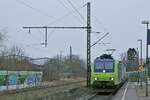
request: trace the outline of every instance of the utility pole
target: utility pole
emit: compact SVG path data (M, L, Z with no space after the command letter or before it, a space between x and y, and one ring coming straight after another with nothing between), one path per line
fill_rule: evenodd
M140 62L139 64L139 58L140 60L139 55L139 49L138 48L136 49L137 53L137 58L138 66L139 66ZM138 83L139 85L140 76L139 69L138 71L138 76L137 78L138 80L137 79ZM139 68L139 67L138 67L138 68Z
M70 57L70 62L71 72L72 78L73 76L73 71L72 58L72 46L70 46L70 55L69 59Z
M147 80L148 76L148 63L149 65L148 56L148 33L149 25L149 21L142 21L142 24L146 24L147 28L147 32L146 39L147 39L146 46L146 65L145 69L146 73L146 96L148 96L148 78Z
M90 12L91 8L90 3L89 1L87 4L87 26L85 27L46 27L48 26L40 27L22 27L25 29L29 29L29 33L30 31L30 29L43 29L44 27L45 31L45 44L44 42L46 48L48 43L47 42L47 29L83 29L87 30L87 87L90 87L90 80L91 76L90 78L91 70L91 10Z
M148 65L149 64L148 57L148 27L149 29L148 25L149 27L149 22L145 25L147 25L147 37L146 50L146 67L147 65L146 70L146 96L148 96L148 68L149 70Z
M87 86L90 87L91 76L90 78L91 74L91 18L90 15L91 17L91 13L90 9L91 11L90 7L91 9L90 4L88 1L87 6Z
M140 66L143 66L142 61L142 39L137 40L140 42ZM142 72L141 75L141 80L140 78L141 82L140 81L141 84L140 85L142 88Z
M47 27L45 27L45 46L46 48L48 44L47 41Z

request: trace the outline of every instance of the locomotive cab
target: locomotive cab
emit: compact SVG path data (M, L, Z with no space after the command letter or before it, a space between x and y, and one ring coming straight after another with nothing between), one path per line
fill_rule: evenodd
M116 67L116 62L112 57L111 55L104 55L100 57L99 57L94 60L94 64L92 68L91 77L91 83L93 87L102 88L107 88L105 87L110 88L111 88L115 86L116 76L115 71L116 73L116 69L115 65Z
M92 87L101 88L114 88L119 85L119 84L125 80L125 68L124 64L120 61L120 62L116 60L114 60L114 58L110 55L105 54L101 56L96 58L94 61L94 64L91 69L91 83Z

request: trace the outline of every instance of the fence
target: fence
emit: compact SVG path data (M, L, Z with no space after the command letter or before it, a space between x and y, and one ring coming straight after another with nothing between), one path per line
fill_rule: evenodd
M141 80L141 78L143 82L144 81L145 83L146 77L146 71L129 71L131 72L127 72L128 80L131 82L137 82Z

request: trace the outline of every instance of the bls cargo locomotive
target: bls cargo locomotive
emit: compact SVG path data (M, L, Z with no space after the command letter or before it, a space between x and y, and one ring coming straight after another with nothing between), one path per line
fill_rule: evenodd
M114 87L118 86L126 80L126 69L124 64L120 61L115 60L112 56L107 54L103 54L102 56L98 57L94 60L94 64L91 68L91 84L93 88L116 88Z

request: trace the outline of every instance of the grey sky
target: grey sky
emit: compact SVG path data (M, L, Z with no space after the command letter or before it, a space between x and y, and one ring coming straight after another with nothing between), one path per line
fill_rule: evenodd
M0 29L6 28L8 32L8 39L7 44L9 45L16 44L24 47L28 55L32 57L39 57L44 56L51 57L55 55L60 53L60 51L63 51L63 55L67 55L69 52L69 46L72 45L73 49L73 53L77 54L84 58L86 57L86 30L49 30L48 39L48 47L44 49L44 46L36 45L31 45L44 42L44 30L31 30L31 34L28 34L28 30L21 29L24 26L44 26L49 24L49 26L85 26L86 24L78 14L79 13L75 13L66 17L61 20L51 24L54 20L63 16L69 12L74 10L68 2L67 0L0 0ZM105 53L107 48L115 48L118 50L114 54L117 58L120 53L125 51L130 47L139 47L139 42L138 44L137 39L141 38L145 42L146 34L145 35L146 26L142 25L141 22L143 20L150 20L150 14L148 11L150 8L150 0L90 0L92 7L92 23L93 31L98 31L102 32L100 35L92 34L92 43L98 39L107 32L110 32L110 35L101 42L109 42L112 44L105 46L101 45L97 45L92 48L92 58L94 58L102 53ZM70 0L77 9L84 5L87 0ZM86 7L79 10L82 15L86 21ZM27 5L26 5L18 1L24 1ZM31 9L29 5L32 7ZM144 53L145 56L145 52Z

